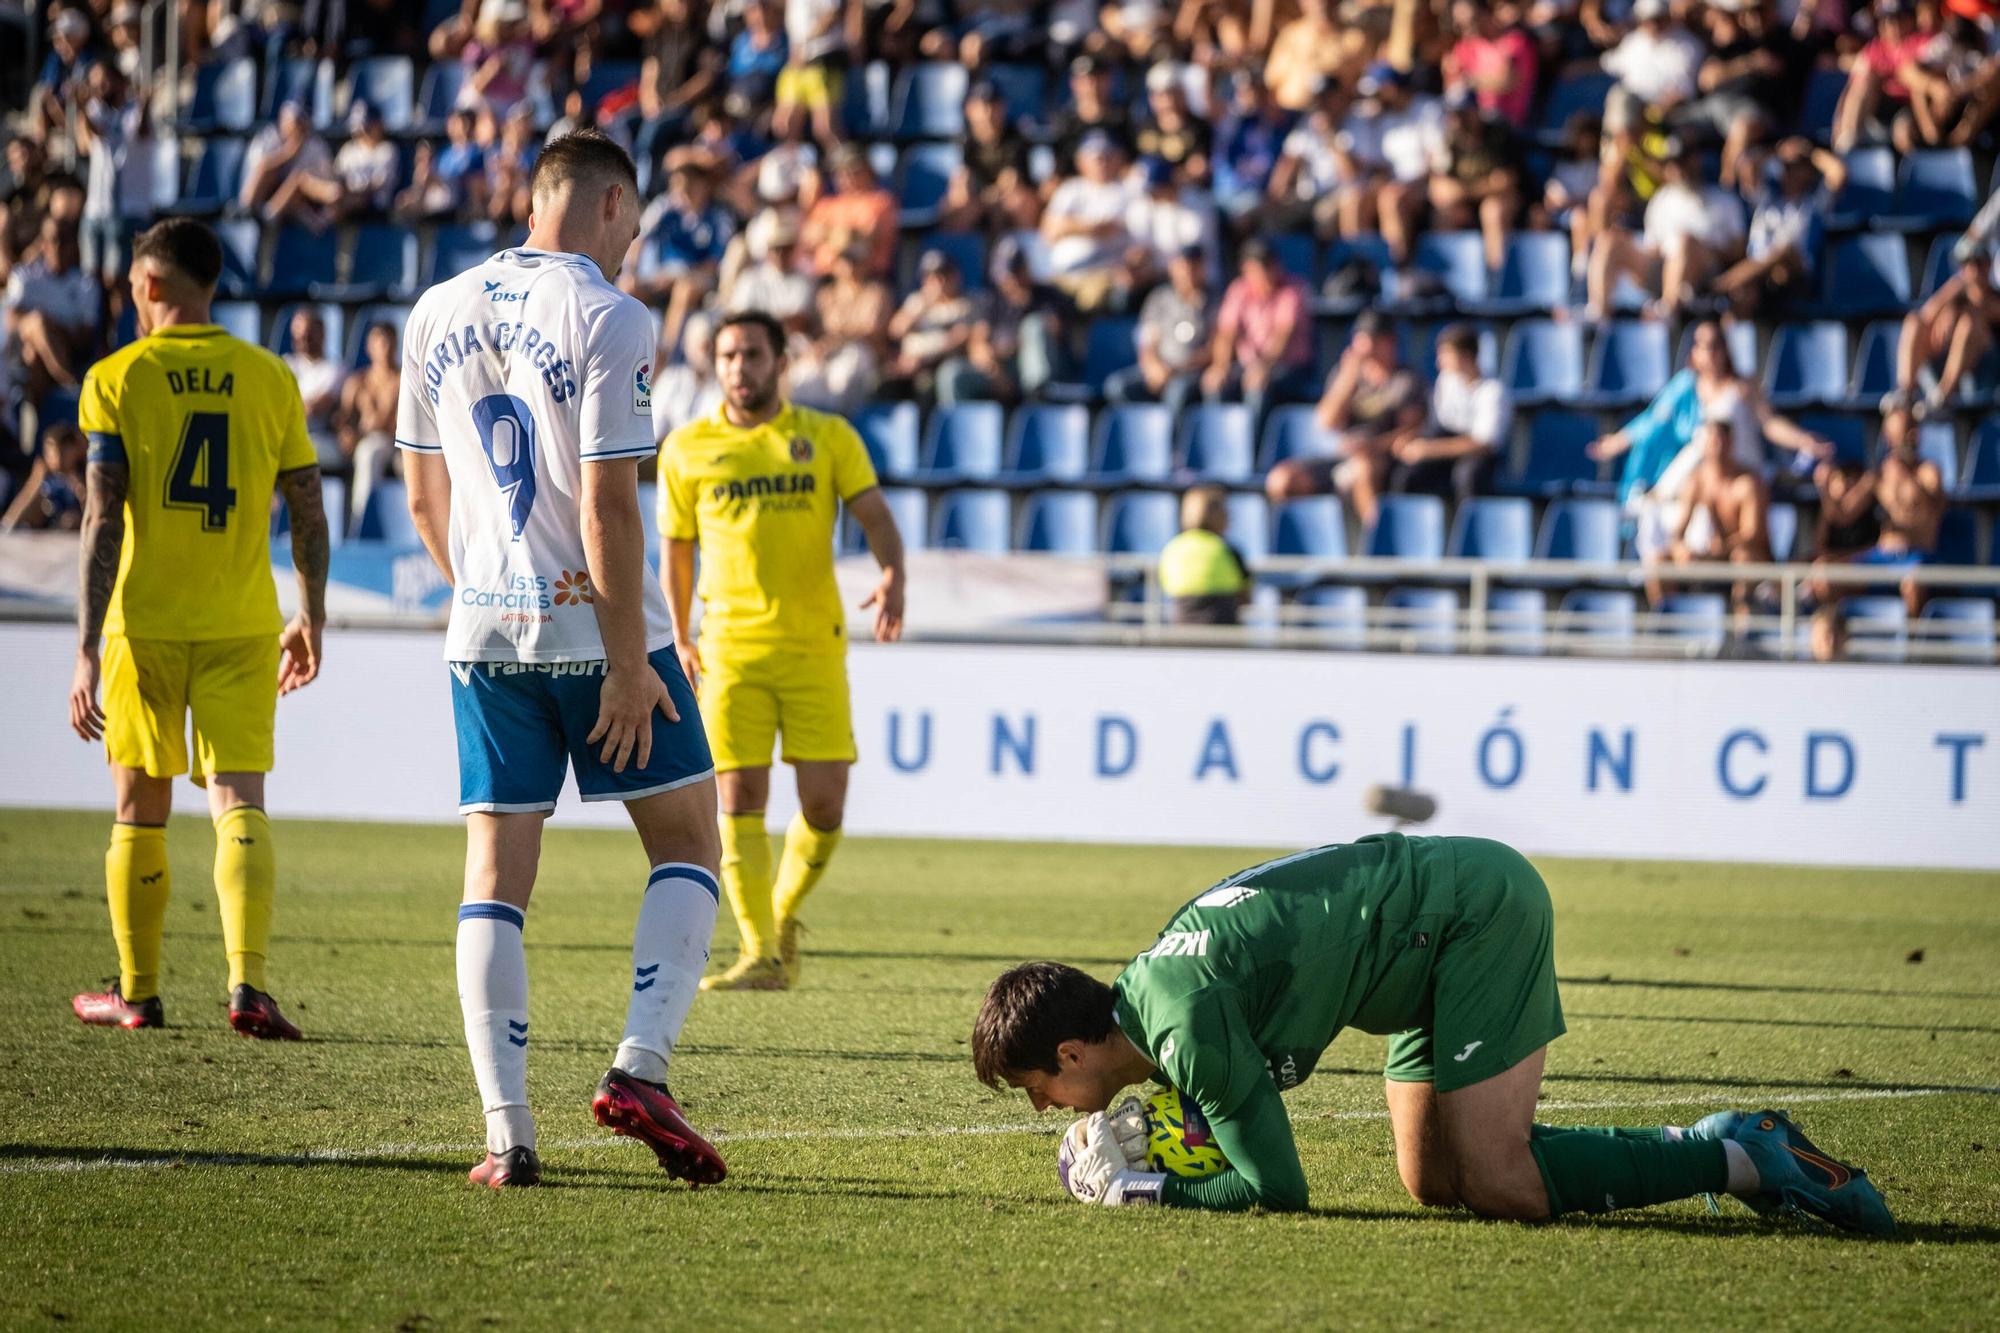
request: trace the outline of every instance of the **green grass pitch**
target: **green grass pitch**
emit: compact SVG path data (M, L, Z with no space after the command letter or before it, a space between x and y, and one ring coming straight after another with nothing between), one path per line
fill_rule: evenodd
M273 988L310 1037L303 1046L256 1045L226 1031L207 824L175 821L164 1032L90 1031L70 1016L67 997L111 968L100 876L105 816L0 814L0 1173L0 1327L270 1328L893 1327L1856 1327L1993 1328L2000 1312L2000 877L1577 861L1543 863L1558 909L1558 958L1571 1033L1550 1050L1545 1116L1552 1123L1683 1123L1716 1107L1789 1106L1823 1147L1868 1166L1905 1226L1886 1244L1764 1223L1729 1201L1715 1218L1695 1203L1531 1227L1421 1211L1398 1188L1378 1075L1382 1041L1347 1033L1290 1103L1314 1196L1308 1216L1228 1216L1086 1209L1060 1194L1052 1163L1063 1120L976 1085L964 1042L982 988L1004 964L1049 955L1112 975L1184 898L1257 857L1253 852L852 840L810 908L804 987L790 994L702 996L676 1059L674 1087L730 1159L730 1181L698 1194L662 1177L645 1150L597 1130L586 1105L622 1025L630 921L646 867L631 834L552 829L528 933L535 1035L530 1076L551 1188L497 1196L465 1181L482 1133L455 1000L452 948L463 836L454 828L282 822ZM734 953L725 913L716 963Z

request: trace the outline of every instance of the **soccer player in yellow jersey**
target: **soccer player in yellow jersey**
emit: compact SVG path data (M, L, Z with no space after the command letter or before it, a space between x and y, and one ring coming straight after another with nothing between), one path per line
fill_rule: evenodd
M846 420L783 402L784 330L770 315L752 310L722 319L713 335L714 362L724 398L716 413L670 434L661 453L659 500L665 551L662 569L681 664L697 688L720 785L723 881L741 936L740 956L727 971L703 980L704 989L785 990L798 980L799 908L821 877L839 840L850 764L856 759L847 682L845 618L833 572L833 535L839 503L848 505L883 573L862 608L874 610L873 637L884 643L901 637L904 599L903 544L861 439ZM783 733L783 759L795 769L801 813L790 823L774 883L765 817L774 740ZM689 625L698 546L704 618L698 646Z
M272 768L275 699L312 681L319 672L329 545L318 471L296 382L276 355L228 335L209 318L223 254L215 234L196 220L169 217L137 238L129 281L142 337L91 367L83 383L78 417L89 441L79 617L80 640L69 705L71 727L87 741L105 741L117 807L105 875L120 976L108 992L76 995L72 1007L84 1023L131 1028L163 1026L159 956L170 883L165 835L174 777L189 771L188 714L193 723L193 781L206 787L216 836L214 879L228 958L231 1027L251 1037L295 1039L300 1035L266 992L265 973L275 876L272 834L263 808L265 774ZM280 617L270 565L269 533L273 491L281 491L288 506L301 609L288 625Z

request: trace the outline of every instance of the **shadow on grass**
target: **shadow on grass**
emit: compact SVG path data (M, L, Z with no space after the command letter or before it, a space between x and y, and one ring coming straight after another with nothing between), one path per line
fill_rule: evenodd
M1956 1094L1987 1096L2000 1095L2000 1085L1956 1085L1900 1081L1882 1081L1858 1078L1803 1079L1776 1077L1742 1078L1708 1074L1644 1074L1611 1071L1605 1072L1546 1072L1543 1083L1625 1084L1696 1089L1737 1088L1776 1092L1786 1090L1853 1090L1885 1093ZM1373 1069L1322 1066L1315 1072L1319 1075L1343 1075L1379 1079L1381 1071Z
M1566 1008L1566 1016L1570 1018L1686 1025L1692 1024L1904 1032L2000 1035L2000 1026L1794 1019L1771 1017L1731 1017L1708 1015L1674 1015L1584 1012Z

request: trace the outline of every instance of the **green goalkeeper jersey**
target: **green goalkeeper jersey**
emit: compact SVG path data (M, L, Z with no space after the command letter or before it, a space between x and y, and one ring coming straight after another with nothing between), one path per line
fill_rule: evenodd
M1451 840L1386 834L1293 855L1242 871L1196 897L1172 917L1151 948L1134 959L1114 982L1117 1021L1127 1037L1154 1061L1163 1079L1202 1107L1233 1169L1203 1180L1169 1179L1162 1197L1168 1203L1210 1207L1303 1206L1306 1187L1278 1092L1305 1080L1342 1027L1381 1034L1397 1033L1429 1024L1435 949L1456 908Z

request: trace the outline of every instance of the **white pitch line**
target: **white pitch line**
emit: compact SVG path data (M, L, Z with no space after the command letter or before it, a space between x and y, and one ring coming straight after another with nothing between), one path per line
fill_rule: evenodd
M55 1174L110 1170L163 1170L205 1166L313 1166L389 1157L458 1155L483 1151L483 1142L389 1144L357 1149L332 1148L290 1153L191 1153L142 1159L96 1158L83 1157L0 1163L0 1175ZM2000 1086L1959 1088L1861 1089L1793 1093L1751 1098L1733 1096L1740 1088L1696 1090L1682 1096L1633 1099L1543 1101L1537 1111L1633 1109L1680 1105L1711 1099L1742 1105L1788 1106L1797 1104L1909 1099L1942 1096L2000 1096ZM717 1143L790 1141L873 1140L1055 1134L1061 1126L1054 1123L1020 1123L928 1128L845 1128L719 1132L710 1137ZM570 1152L621 1147L627 1140L602 1137L539 1142L540 1150ZM1304 1121L1372 1121L1388 1119L1388 1111L1371 1109L1314 1114L1297 1117Z

